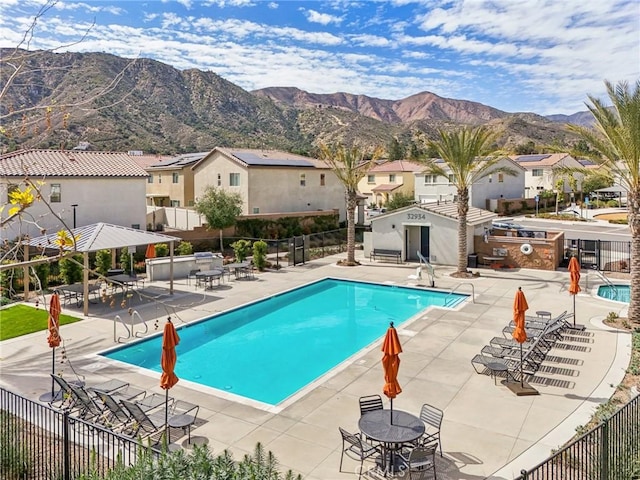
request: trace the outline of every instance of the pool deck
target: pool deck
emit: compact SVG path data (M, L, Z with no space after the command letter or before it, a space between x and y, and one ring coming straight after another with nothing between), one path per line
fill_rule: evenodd
M436 267L436 288L466 293L475 292L475 299L453 309L430 308L397 328L403 348L398 379L403 391L394 401L394 408L417 414L425 402L445 411L441 437L445 457L437 459L438 479L513 479L522 469L533 467L574 434L575 428L586 423L598 405L608 400L625 374L631 351L631 335L607 328L601 321L610 312L622 313L625 305L593 297L592 292L602 283L595 275L583 270L581 282L583 292L576 297L577 322L586 326L586 336L562 342L565 348L554 348L549 354L561 363L547 363L531 382L541 395L517 397L506 387L487 376L476 374L469 361L511 320L514 292L521 285L530 306L529 316L542 309L556 315L565 310L572 311L572 297L568 294L569 276L567 271L501 270L479 269L480 278L463 280L450 277L453 267ZM277 409L265 410L181 380L170 392L171 396L200 404L199 420L192 430L193 442L208 443L215 454L229 448L237 459L252 451L258 441L275 454L284 470L289 468L310 480L343 479L355 478L356 462L345 457L343 468L347 473L338 473L342 445L337 426L357 432L359 396L383 392L380 343L376 342L308 390ZM416 265L368 261L358 250L359 267L338 267L335 262L345 254L312 261L305 265L257 274L255 278L235 280L207 292L186 284L186 280L176 281L174 295L168 295L167 282L146 283L143 300L135 295L121 303L119 293L113 306L103 303L90 305L90 316L77 323L60 327L68 362L56 365L68 379L83 374L88 384L118 378L152 392L161 392L158 376L98 358L95 353L114 346L114 315L128 320L127 307L135 308L155 332L160 332L167 315L171 315L176 326L325 277L331 277L415 286L416 281L407 278L415 272ZM51 354L44 331L0 343L0 386L35 400L50 387ZM171 439L187 447L185 436L175 429ZM81 316L81 310L74 305L63 307L63 313ZM212 358L212 368L225 368ZM118 335L124 335L124 327L118 326Z

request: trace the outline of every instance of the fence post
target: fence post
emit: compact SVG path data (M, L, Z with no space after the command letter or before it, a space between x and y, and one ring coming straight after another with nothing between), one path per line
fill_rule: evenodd
M70 447L69 426L69 412L66 408L63 412L63 476L64 480L71 480L70 465Z
M610 459L609 438L609 419L605 419L602 423L601 434L600 449L601 447L600 458L600 474L599 478L602 480L608 480L609 476L608 475Z
M280 269L279 268L279 246L280 242L277 236L276 238L276 270Z
M528 476L528 474L526 470L522 469L520 473L521 475L518 480L527 480Z

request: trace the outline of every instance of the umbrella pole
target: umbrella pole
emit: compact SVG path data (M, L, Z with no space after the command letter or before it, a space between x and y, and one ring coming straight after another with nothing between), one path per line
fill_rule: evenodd
M576 296L574 293L573 298L573 323L574 329L576 326Z
M168 433L169 429L168 422L168 390L170 389L165 389L165 436L164 441L165 445L168 445Z
M52 375L55 375L55 347L53 347L52 350ZM54 388L54 380L52 376L51 383L51 393L52 401L55 397Z
M523 346L521 342L520 345L520 361L521 379L521 386L523 389Z
M393 398L391 398L390 401L390 423L392 426L393 422Z

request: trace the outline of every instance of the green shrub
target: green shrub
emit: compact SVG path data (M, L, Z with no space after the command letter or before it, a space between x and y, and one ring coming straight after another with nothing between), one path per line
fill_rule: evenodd
M59 261L60 272L66 284L70 285L81 281L83 276L82 257L81 255L75 255L71 258L73 259L65 258Z
M155 245L156 255L158 257L164 257L168 256L169 252L169 248L167 244L163 243L160 243Z
M253 262L256 267L259 271L263 271L266 265L267 251L267 243L261 240L258 240L253 245Z
M112 261L111 252L109 249L107 249L96 251L96 257L95 261L96 267L97 272L103 275L106 275L108 270L111 268Z
M35 287L38 288L45 289L48 287L49 277L51 269L49 263L41 263L43 264L38 264L33 267L35 274L37 278ZM47 257L41 256L37 256L33 260Z
M182 256L187 255L191 255L193 252L193 247L191 243L186 241L181 241L178 246L177 249L177 254Z
M0 472L12 472L14 477L8 477L17 479L30 478L31 462L32 455L29 454L27 445L20 442L21 432L23 429L22 420L15 416L4 411L0 411L0 422L5 428L0 429Z
M124 273L129 273L131 270L131 260L129 252L127 247L123 247L121 250L120 257L120 268L121 268L126 272Z
M232 249L233 248L235 256L235 260L238 262L243 262L247 257L250 251L251 246L251 242L247 240L241 239L231 244Z

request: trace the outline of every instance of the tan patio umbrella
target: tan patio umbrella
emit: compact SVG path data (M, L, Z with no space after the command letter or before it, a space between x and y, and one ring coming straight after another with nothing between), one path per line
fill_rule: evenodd
M574 329L576 326L576 295L581 291L581 287L579 286L580 276L580 265L576 257L572 256L569 262L568 269L570 273L570 281L569 292L573 299L573 323Z
M402 390L397 380L397 378L400 362L399 354L402 350L396 330L392 321L390 325L385 336L381 350L384 354L382 359L382 363L384 371L385 381L383 392L390 400L391 418L391 423L393 423L393 400Z
M165 436L168 429L168 392L179 380L174 371L177 360L175 348L179 343L180 339L172 322L169 316L164 327L162 344L161 367L163 372L160 381L160 387L165 390L166 394L165 403Z
M54 292L51 296L50 300L48 322L48 328L49 334L47 339L49 346L52 350L52 375L55 375L55 348L59 346L61 342L61 339L59 333L59 320L61 311L61 307L58 293ZM54 385L54 381L52 377L51 382L51 399L55 398Z
M513 313L513 318L515 325L515 329L512 334L512 336L520 345L520 369L521 377L520 386L524 388L523 373L523 367L522 363L523 357L523 344L527 339L525 327L525 312L529 307L525 296L520 287L519 287L514 298Z

